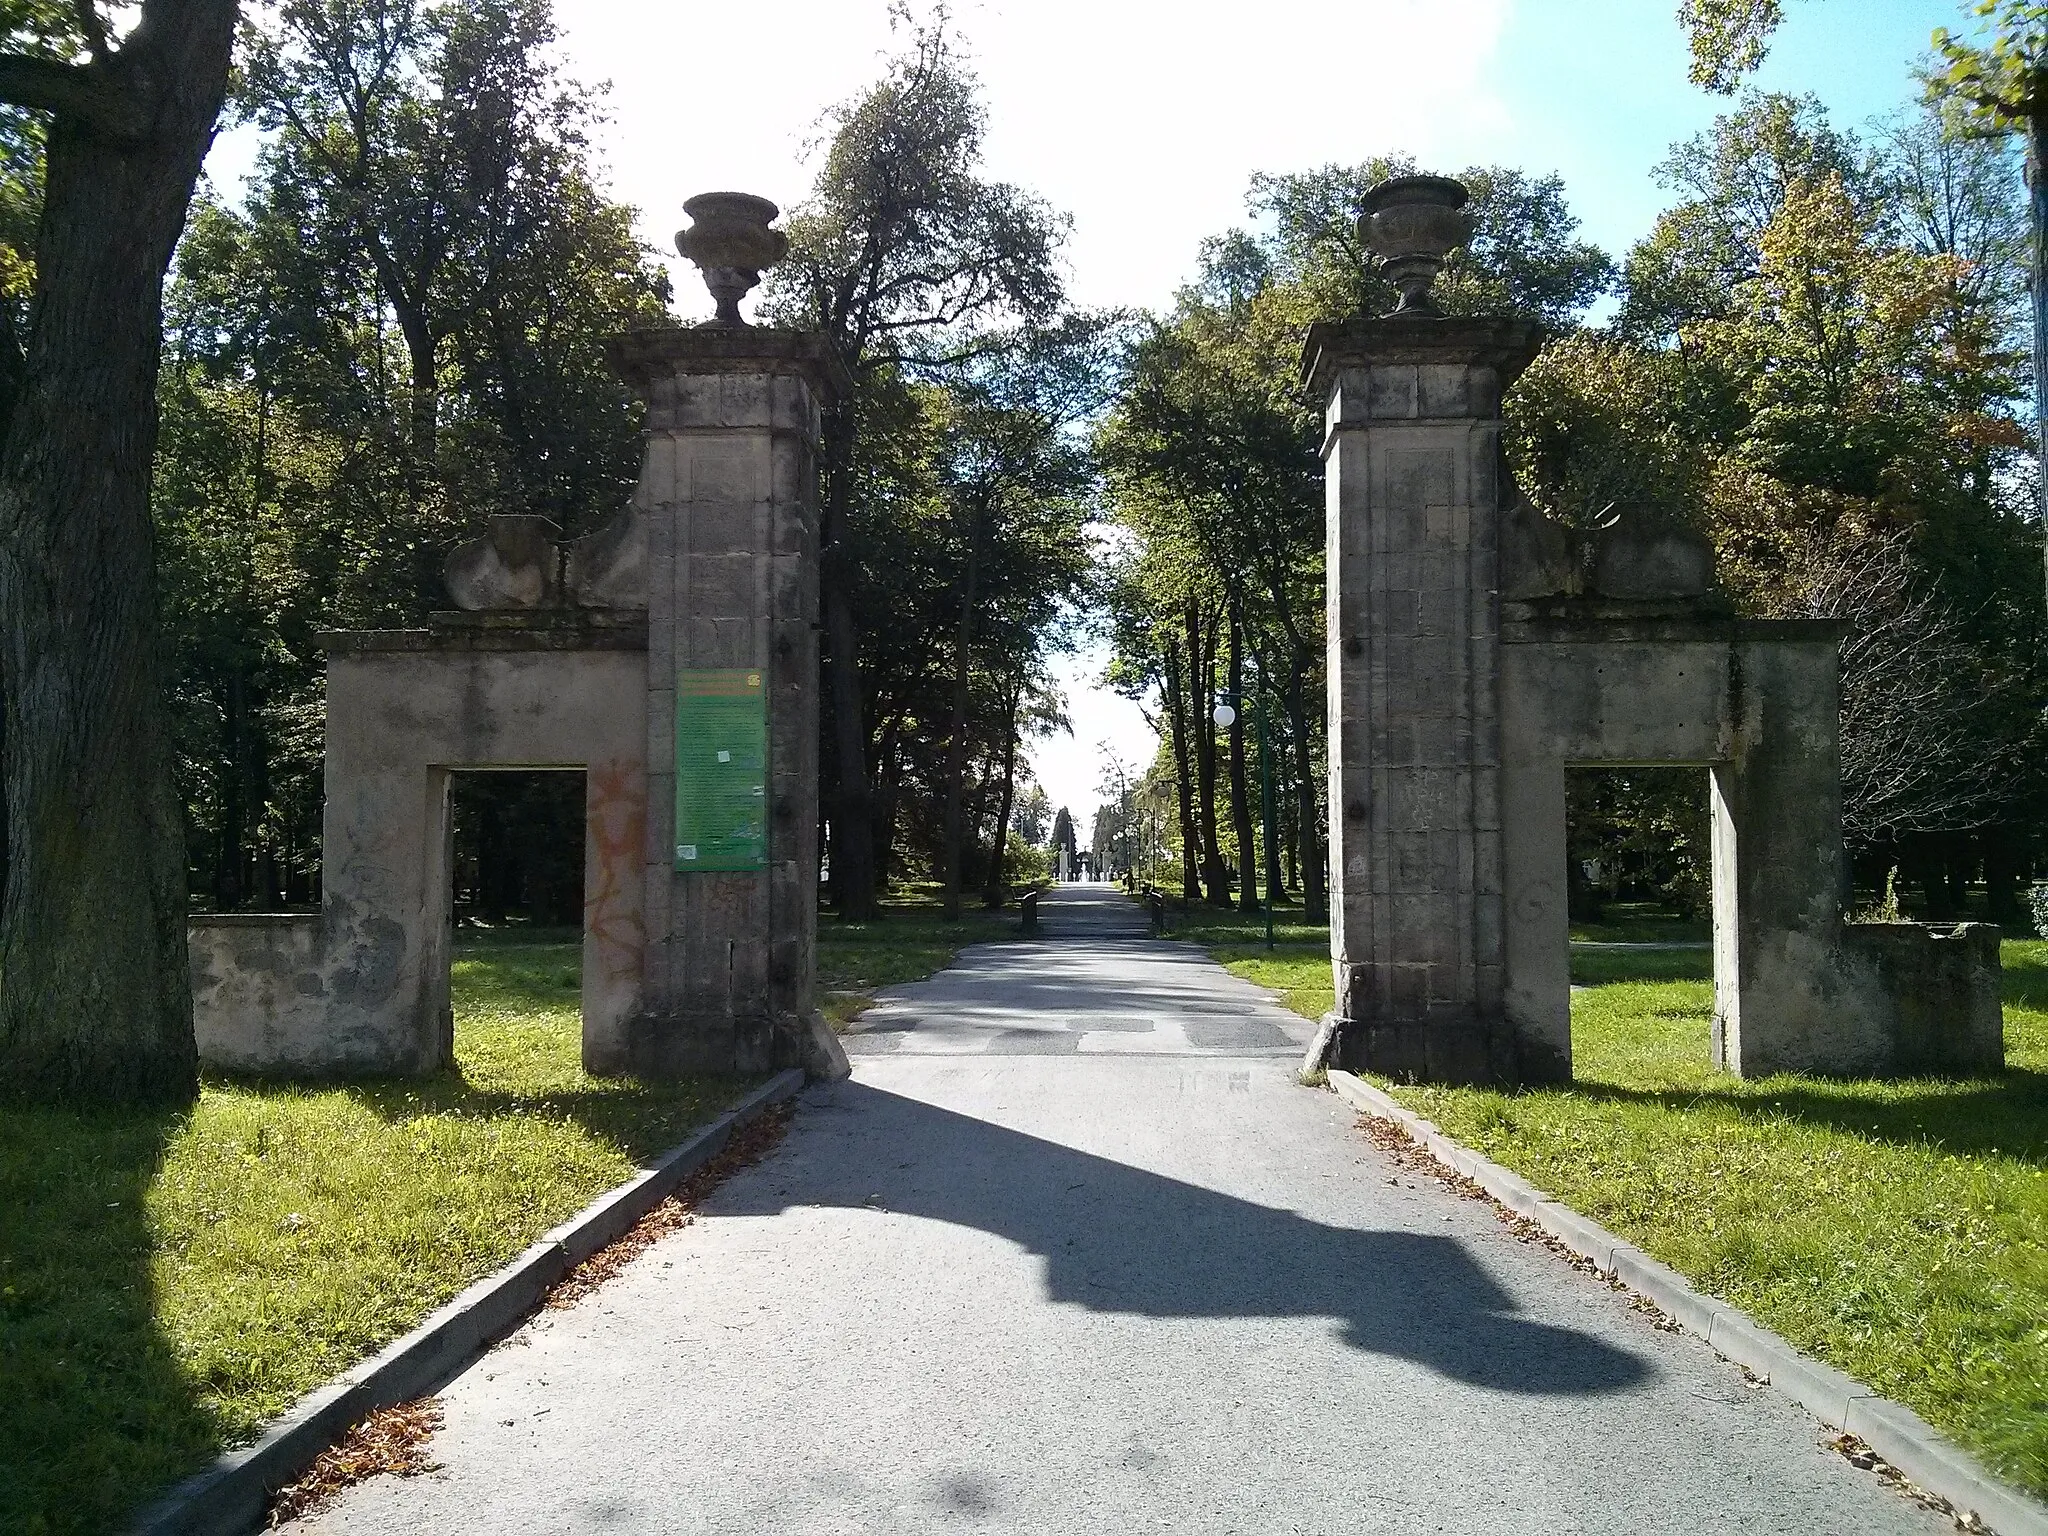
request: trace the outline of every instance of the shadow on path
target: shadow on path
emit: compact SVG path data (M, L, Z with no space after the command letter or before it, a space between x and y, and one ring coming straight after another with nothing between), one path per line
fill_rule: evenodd
M1519 1316L1513 1299L1450 1236L1338 1227L1098 1157L855 1081L809 1093L786 1148L768 1163L726 1186L708 1207L719 1215L767 1215L801 1205L886 1210L979 1229L1011 1241L1044 1259L1048 1299L1097 1311L1163 1318L1332 1318L1353 1349L1409 1360L1464 1383L1527 1395L1578 1395L1622 1391L1647 1377L1648 1363L1585 1333Z

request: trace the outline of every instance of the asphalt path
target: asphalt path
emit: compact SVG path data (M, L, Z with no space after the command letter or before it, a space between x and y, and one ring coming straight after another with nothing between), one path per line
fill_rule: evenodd
M1489 1208L1399 1166L1364 1137L1336 1098L1292 1081L1305 1024L1189 947L1127 935L1130 915L1104 886L1049 894L1047 940L975 947L932 981L890 990L849 1041L854 1078L806 1090L785 1142L589 1299L533 1321L449 1386L430 1474L372 1479L299 1528L323 1533L1410 1532L1503 1533L1932 1533L1952 1528L1830 1452L1817 1421L1541 1246L1519 1241Z

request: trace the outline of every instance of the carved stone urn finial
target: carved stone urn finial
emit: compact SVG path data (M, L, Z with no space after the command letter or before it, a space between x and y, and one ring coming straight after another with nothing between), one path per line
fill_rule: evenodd
M739 328L747 324L738 308L740 299L759 283L761 271L779 261L788 251L788 236L769 227L781 210L768 199L738 192L713 192L693 196L682 205L693 224L676 235L677 250L698 266L718 308L712 324Z
M1446 177L1416 175L1387 179L1365 195L1359 229L1368 248L1379 258L1378 266L1401 293L1395 314L1438 314L1432 288L1448 254L1472 238L1473 218L1465 209L1470 193L1462 183Z

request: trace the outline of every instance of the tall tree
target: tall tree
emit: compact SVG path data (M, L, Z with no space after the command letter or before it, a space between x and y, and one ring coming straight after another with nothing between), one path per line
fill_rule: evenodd
M863 632L889 604L875 586L860 488L863 426L874 417L873 395L904 377L940 380L952 369L1010 343L1016 323L1049 320L1063 299L1056 258L1067 224L1034 197L980 174L986 117L973 76L943 15L918 29L875 86L829 113L830 141L812 195L789 220L790 256L770 281L768 313L826 334L855 381L855 391L827 414L822 446L823 611L834 789L831 810L831 885L842 916L873 916L878 892L877 815L871 765L872 736L862 675Z
M952 639L952 697L948 726L942 891L947 920L958 918L963 890L970 702L977 648L995 640L1009 664L996 667L1003 674L1005 797L1013 780L1017 713L1028 681L1025 667L1050 610L1081 595L1090 568L1084 496L1092 488L1093 468L1084 440L1070 428L1097 409L1107 390L1105 321L1078 317L983 357L949 388L938 473L958 546L957 607ZM1007 823L1008 805L1002 804L997 826Z
M2048 592L2048 390L2041 381L2048 378L2048 7L2037 0L1974 0L1972 13L1988 26L1988 35L1974 41L1959 38L1944 27L1935 30L1932 41L1946 64L1945 72L1928 82L1931 90L1960 98L1991 129L2023 136L2029 199L2035 419L2035 506L2042 542L2044 592ZM1763 61L1770 37L1783 20L1783 0L1681 0L1678 15L1692 45L1692 79L1709 90L1729 94Z
M74 8L76 46L52 48L35 15L7 14L10 46L26 39L46 46L0 54L0 100L46 117L47 139L29 332L0 446L0 672L4 678L7 871L0 911L0 1077L15 1094L168 1101L190 1097L197 1085L185 929L183 842L165 718L150 500L164 279L225 94L236 11L234 0L144 0L131 30L117 42L93 0Z
M1962 99L1991 127L2023 134L2032 238L2031 263L2037 512L2043 537L2044 591L2048 591L2048 383L2048 259L2048 5L2022 0L1979 0L1975 14L1991 23L1991 36L1977 45L1959 40L1942 28L1934 39L1950 68L1938 84Z
M1783 19L1783 0L1680 0L1677 15L1691 48L1690 79L1699 86L1718 93L1729 93L1762 62L1771 37Z
M313 48L293 28L325 27L322 58L376 57L377 11L300 9L270 17L266 64L245 90L244 109L269 123L240 209L202 204L180 249L170 290L157 508L173 674L174 726L195 893L221 907L312 900L318 858L322 627L409 624L444 602L439 572L448 547L500 510L542 513L573 535L615 514L630 496L638 455L636 411L602 356L606 335L665 317L662 271L632 235L632 212L603 196L585 131L599 110L593 93L554 73L546 6L457 0L387 41L405 110L342 111L340 89L312 71ZM380 272L379 245L404 249L420 210L412 202L369 203L333 168L359 117L370 135L358 148L367 164L409 164L435 183L441 274L432 293L436 452L416 455L415 360ZM294 82L289 108L262 105L284 74Z
M1243 625L1234 609L1229 618L1228 657L1228 691L1234 714L1227 733L1231 816L1237 853L1240 911L1253 912L1259 909L1257 882L1257 849L1246 759L1246 720L1250 706L1245 696L1245 663Z

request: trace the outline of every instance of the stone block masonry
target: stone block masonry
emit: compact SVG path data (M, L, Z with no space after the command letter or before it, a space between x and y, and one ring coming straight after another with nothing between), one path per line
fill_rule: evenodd
M821 337L737 325L635 332L613 342L613 363L648 406L642 474L630 510L612 526L565 546L542 519L508 515L450 558L449 590L468 611L437 615L428 630L329 636L323 908L317 916L201 917L191 924L196 1014L202 1058L217 1069L301 1075L431 1073L451 1059L449 775L457 770L580 767L586 782L583 1059L593 1073L752 1075L791 1065L835 1073L844 1062L815 1008L818 606L815 468L821 408L842 381ZM691 872L676 859L677 678L716 668L759 679L768 742L760 790L766 852L756 868Z
M1565 776L1570 766L1694 765L1712 802L1717 1064L1745 1076L1781 1071L1850 1074L1997 1071L2003 1059L1995 932L1845 925L1837 686L1839 632L1832 623L1742 621L1715 587L1712 548L1687 528L1629 514L1594 534L1549 521L1513 486L1502 451L1501 398L1544 341L1537 325L1500 317L1443 317L1428 301L1428 270L1461 232L1462 188L1434 178L1406 178L1374 190L1363 232L1405 285L1402 310L1385 318L1311 329L1304 379L1325 410L1333 1011L1323 1035L1328 1063L1413 1080L1474 1083L1565 1082L1571 1075Z

